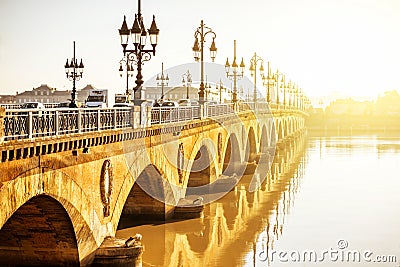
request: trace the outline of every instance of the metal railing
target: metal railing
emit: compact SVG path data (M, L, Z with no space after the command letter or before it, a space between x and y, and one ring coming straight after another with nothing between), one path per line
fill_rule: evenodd
M5 140L32 138L47 136L55 136L74 133L90 132L111 129L119 129L132 127L133 110L130 108L114 108L110 109L50 109L40 110L34 109L18 110L14 109L10 110L6 110L6 115L4 118L4 128Z
M151 110L151 124L159 124L175 122L188 121L201 118L200 106L192 106L190 107L153 107Z
M234 114L235 112L235 105L232 103L228 103L230 104L216 104L208 105L207 108L207 114L205 114L209 117L213 117L231 114Z
M188 121L210 117L224 116L246 111L270 111L275 110L290 111L301 110L291 107L280 105L261 102L240 102L235 105L232 103L185 107L153 107L149 111L143 110L141 116L135 116L135 112L140 113L129 107L123 108L83 108L71 109L67 108L63 109L6 109L4 120L4 139L7 140L34 138L46 136L56 136L68 134L91 132L113 129L134 128L134 125L141 125L147 127L151 125L171 123Z

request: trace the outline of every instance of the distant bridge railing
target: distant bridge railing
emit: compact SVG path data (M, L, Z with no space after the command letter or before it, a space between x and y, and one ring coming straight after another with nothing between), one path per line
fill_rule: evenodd
M27 139L48 136L58 136L68 134L73 134L91 132L114 129L123 129L148 126L158 124L172 123L188 121L210 117L224 116L246 111L270 111L270 108L274 110L282 110L289 111L298 109L286 107L282 105L271 104L260 102L240 102L236 105L232 103L224 104L218 104L184 107L153 107L147 110L143 108L132 108L128 107L124 108L83 108L71 109L67 108L61 109L6 109L4 120L4 140Z

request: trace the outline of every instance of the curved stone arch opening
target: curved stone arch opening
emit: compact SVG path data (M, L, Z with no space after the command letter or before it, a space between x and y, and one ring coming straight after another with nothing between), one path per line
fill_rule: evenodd
M188 169L188 176L186 186L186 191L185 196L194 195L203 195L209 193L209 185L217 179L217 164L215 160L215 154L211 147L210 149L210 144L203 143L197 151L194 157L191 161L191 165Z
M291 117L288 117L287 119L286 126L287 130L286 128L286 136L290 136L291 134Z
M235 173L238 174L245 170L242 170L240 165L241 161L241 156L239 144L236 134L232 133L231 133L227 139L224 151L223 162L222 174L225 175L229 176Z
M273 118L271 118L267 124L269 136L269 142L268 146L271 147L275 147L278 140L277 134L276 131L276 124L277 124Z
M245 154L244 160L246 160L249 162L254 162L257 158L257 146L255 133L253 127L250 127L247 136L247 140Z
M104 231L95 208L81 187L67 174L60 170L47 167L43 168L36 167L25 172L5 185L0 190L0 199L4 199L3 203L8 202L7 206L8 210L2 213L6 215L0 216L0 230L4 225L12 216L16 211L31 199L38 196L48 196L54 199L60 203L66 211L72 223L78 245L79 259L81 265L90 264L94 258L94 252L101 243L106 235L112 235L113 233ZM50 170L44 174L40 173L46 169Z
M261 153L265 153L269 150L268 149L270 142L268 134L267 125L263 125L261 132L260 139L260 147L259 152Z
M2 248L0 251L0 265L24 266L26 265L35 266L80 266L80 260L77 239L72 221L67 211L61 203L54 198L44 194L33 197L18 208L2 227L0 231L0 245Z
M287 119L283 119L283 138L286 138L288 135L288 124Z
M279 121L278 124L278 141L283 140L284 136L285 138L284 131L284 126L282 121Z
M242 146L240 146L244 148L246 145L247 138L245 126L243 124L241 127L241 132Z
M173 211L172 206L176 203L171 186L168 181L162 177L161 173L155 165L149 163L141 172L136 179L129 192L122 208L117 228L126 227L128 222L135 224L139 222L147 220L159 220L163 221L171 216Z
M289 129L291 136L295 131L295 119L292 115L290 118L290 129Z
M291 126L290 133L293 134L296 132L296 128L295 123L296 123L296 119L295 117L291 117Z

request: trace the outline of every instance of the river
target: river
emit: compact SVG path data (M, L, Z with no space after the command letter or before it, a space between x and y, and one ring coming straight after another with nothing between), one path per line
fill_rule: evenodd
M399 266L400 258L400 138L385 136L363 136L315 137L299 139L277 152L269 174L258 190L252 193L248 191L251 174L244 176L236 188L221 199L205 206L204 214L202 218L161 223L146 223L136 226L118 230L117 237L127 238L138 233L142 234L145 249L142 260L144 266L335 266Z

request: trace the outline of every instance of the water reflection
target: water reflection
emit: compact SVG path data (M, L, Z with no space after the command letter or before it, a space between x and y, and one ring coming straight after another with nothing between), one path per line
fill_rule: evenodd
M145 251L143 255L143 266L241 266L246 262L249 251L253 251L253 263L257 262L255 253L260 249L270 250L274 248L274 242L283 234L286 216L293 206L296 194L299 190L306 162L305 151L306 140L300 137L288 143L285 149L276 151L275 158L267 175L266 179L260 179L262 175L266 173L264 166L257 168L255 176L259 179L252 179L252 174L240 180L236 188L221 199L205 206L203 218L180 221L173 221L162 224L154 224L150 223L134 227L119 230L116 236L120 238L127 238L137 233L142 234ZM259 189L251 192L250 187Z
M328 266L364 266L366 261L332 261L327 257L321 262L323 252L329 250L338 250L346 253L350 251L358 251L362 252L366 250L373 252L373 256L368 264L372 266L397 266L400 259L400 232L398 228L400 221L400 212L398 208L400 204L398 169L398 160L400 139L386 136L327 136L311 138L308 143L307 153L303 161L307 163L305 179L296 179L296 173L289 183L288 189L283 191L264 231L259 234L256 239L256 249L250 249L242 266L311 266L315 265ZM284 252L289 253L293 252L302 254L313 250L318 258L317 263L313 260L300 261L295 258L286 257L286 262L282 261L275 255L275 261L264 256L274 253ZM397 256L397 261L377 264L372 262L379 259L374 256L389 256L393 255ZM345 241L348 247L341 250L338 245L339 240ZM259 258L254 261L254 250ZM295 196L297 196L295 209L293 208ZM299 177L303 177L304 173L298 173ZM262 258L259 253L263 252Z

